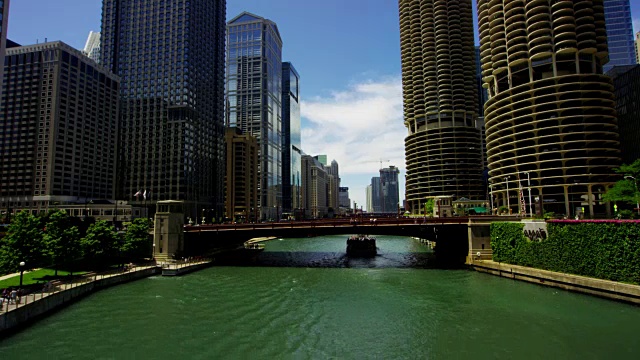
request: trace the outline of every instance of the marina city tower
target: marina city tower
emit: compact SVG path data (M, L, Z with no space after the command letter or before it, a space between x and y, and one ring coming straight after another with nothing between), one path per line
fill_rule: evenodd
M400 30L404 115L404 121L409 133L405 140L406 172L406 198L409 212L419 214L429 197L440 196L464 197L475 200L485 199L486 192L482 184L482 154L480 132L475 126L478 106L472 8L471 0L399 0Z
M526 192L530 180L533 199L544 205L544 210L573 217L579 213L589 216L605 215L611 210L602 199L603 192L617 179L612 177L614 167L619 165L619 140L612 82L608 76L602 75L603 66L609 61L603 0L554 1L540 0L478 0L478 13L483 82L489 93L489 99L485 106L486 142L489 167L489 180L498 205L509 206L514 213L523 212L519 205L523 202L518 190L522 182Z

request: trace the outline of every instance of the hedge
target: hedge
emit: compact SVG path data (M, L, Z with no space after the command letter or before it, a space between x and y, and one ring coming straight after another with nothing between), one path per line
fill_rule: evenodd
M523 236L523 223L491 223L491 244L494 261L537 268L547 270L622 282L640 284L640 225L636 222L618 222L548 222L548 238L540 241L532 241Z

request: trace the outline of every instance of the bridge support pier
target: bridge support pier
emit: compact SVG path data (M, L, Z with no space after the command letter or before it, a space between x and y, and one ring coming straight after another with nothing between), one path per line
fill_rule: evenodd
M468 225L468 236L469 250L466 261L467 264L471 264L475 261L484 260L491 260L492 258L490 222L473 222L470 218Z
M173 259L176 254L181 254L184 250L184 225L183 202L170 200L168 201L158 201L154 224L154 239L153 245L154 259L159 262L165 262Z

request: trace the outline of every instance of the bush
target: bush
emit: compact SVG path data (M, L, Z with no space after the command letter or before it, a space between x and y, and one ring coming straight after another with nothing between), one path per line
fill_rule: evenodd
M548 238L541 241L531 241L523 235L523 223L492 223L491 228L491 243L494 261L524 266L609 280L640 284L640 222L615 222L568 222L548 223Z

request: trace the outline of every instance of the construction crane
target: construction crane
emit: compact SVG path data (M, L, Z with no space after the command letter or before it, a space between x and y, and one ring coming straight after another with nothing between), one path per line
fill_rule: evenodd
M373 163L375 162L380 164L380 169L382 169L382 163L386 163L390 162L390 160L386 160L381 159L377 160L366 161L363 163Z

